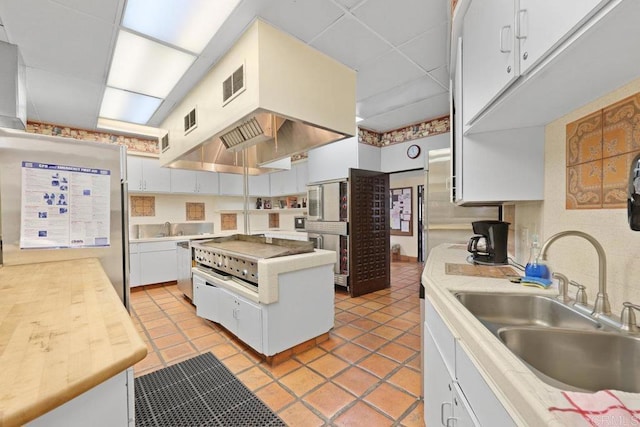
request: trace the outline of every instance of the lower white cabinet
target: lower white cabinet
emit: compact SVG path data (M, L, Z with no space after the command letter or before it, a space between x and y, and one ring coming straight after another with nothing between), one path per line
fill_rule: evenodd
M130 244L130 286L132 287L177 280L177 254L175 241L166 241L162 242L145 242Z
M193 302L196 307L196 312L197 316L202 317L215 322L220 323L219 308L219 301L220 289L215 284L208 282L203 278L195 273L193 276L193 287L194 291L193 296Z
M425 301L426 319L424 327L425 369L424 384L424 419L427 426L461 427L466 426L516 426L505 409L480 374L460 341L455 339L428 299Z
M262 309L259 305L240 296L223 289L219 289L218 301L219 311L219 321L222 325L248 345L257 351L262 353L262 333L263 329L262 320Z

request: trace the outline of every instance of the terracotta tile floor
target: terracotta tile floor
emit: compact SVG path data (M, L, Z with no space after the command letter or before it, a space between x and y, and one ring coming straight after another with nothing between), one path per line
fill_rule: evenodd
M422 401L420 397L420 324L418 290L422 263L391 263L391 288L351 299L344 291L337 290L335 297L335 324L329 340L273 368L261 361L259 356L222 327L196 316L194 307L184 298L175 285L134 290L131 294L131 311L136 326L147 345L149 353L145 359L135 365L135 375L139 376L206 352L211 352L219 359L250 389L290 426L424 426Z

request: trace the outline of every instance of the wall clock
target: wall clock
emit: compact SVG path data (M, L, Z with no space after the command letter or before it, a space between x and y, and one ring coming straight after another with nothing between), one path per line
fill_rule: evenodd
M421 150L420 146L413 144L408 147L407 152L407 156L411 159L416 159L420 154Z

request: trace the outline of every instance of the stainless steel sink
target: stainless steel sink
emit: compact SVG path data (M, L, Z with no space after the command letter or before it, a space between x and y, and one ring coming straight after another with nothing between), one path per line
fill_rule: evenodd
M535 326L577 329L596 330L602 328L601 324L595 319L574 310L570 307L553 298L541 295L522 294L486 293L459 292L455 294L458 300L493 333L497 334L498 329L505 326Z
M640 337L609 332L544 328L522 328L515 327L499 329L498 336L512 352L532 368L533 372L542 380L558 388L588 391L596 391L606 389L613 389L640 394L640 352Z

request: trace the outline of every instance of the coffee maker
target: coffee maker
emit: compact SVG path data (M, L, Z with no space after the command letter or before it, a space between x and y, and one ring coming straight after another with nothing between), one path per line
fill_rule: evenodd
M508 228L510 223L496 220L485 220L472 222L473 231L476 235L472 237L469 241L467 249L472 255L473 264L504 265L508 263L507 256L507 250Z

